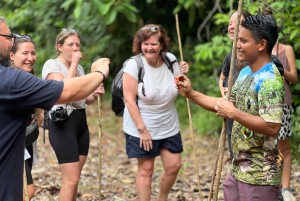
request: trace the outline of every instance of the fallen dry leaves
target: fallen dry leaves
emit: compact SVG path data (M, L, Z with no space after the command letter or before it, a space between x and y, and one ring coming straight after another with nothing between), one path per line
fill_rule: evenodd
M135 159L128 159L125 152L124 137L122 129L122 119L115 116L110 109L110 105L104 105L102 111L102 128L101 177L101 193L103 201L136 201L137 197L135 187L135 174L137 170L137 164ZM33 167L33 177L36 190L36 194L32 201L50 201L58 199L58 194L60 189L61 179L55 155L50 145L46 134L46 142L44 145L41 136L38 141L38 147L40 162ZM98 117L97 106L94 104L87 109L89 127L91 135L89 155L86 164L83 169L79 184L78 201L99 201L98 158ZM199 191L197 183L197 178L195 174L195 164L192 151L192 142L189 136L189 131L182 131L185 151L182 155L182 167L177 180L172 189L169 195L169 201L195 201L199 200ZM201 186L201 190L204 200L207 200L210 187L212 171L214 166L218 143L218 138L200 137L198 134L195 138ZM162 170L162 165L158 156L157 158L153 176L152 191L152 201L156 200L159 190L159 181ZM300 201L300 165L293 165L292 184L296 196ZM218 200L223 200L222 184L229 169L229 165L224 162ZM225 151L224 160L228 159L228 152Z

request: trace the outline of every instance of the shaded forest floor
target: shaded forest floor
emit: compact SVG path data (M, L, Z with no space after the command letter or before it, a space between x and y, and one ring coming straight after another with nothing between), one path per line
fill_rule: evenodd
M102 117L101 164L101 200L106 201L136 201L137 197L135 187L135 176L137 169L137 164L135 159L128 159L125 150L124 135L122 129L122 119L115 116L110 109L110 105L103 105L101 113ZM61 183L61 178L56 158L48 139L48 136L46 132L46 143L44 144L41 134L38 142L39 164L33 166L33 177L36 190L36 194L32 201L49 201L58 200L58 196ZM87 109L88 122L90 131L90 148L87 161L83 169L80 181L77 201L99 201L99 181L98 177L99 167L99 153L98 144L99 140L98 133L98 113L96 103ZM181 130L184 144L184 151L182 155L182 166L177 179L169 195L169 201L199 201L198 182L196 175L196 166L193 151L193 144L189 130ZM198 169L200 177L200 183L203 200L207 200L211 182L211 177L216 159L216 155L218 147L219 138L200 136L195 136L196 152L198 163ZM161 162L159 157L157 157L153 176L152 189L152 201L156 200L159 190L159 184L160 176L163 170ZM293 165L292 179L291 183L298 201L300 198L300 165ZM230 157L226 148L224 156L223 170L221 176L218 200L223 200L222 184L229 169L229 164L225 161Z

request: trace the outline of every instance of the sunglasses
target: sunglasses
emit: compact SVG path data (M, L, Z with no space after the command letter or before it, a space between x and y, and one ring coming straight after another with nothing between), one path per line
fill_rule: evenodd
M15 34L13 34L16 39L18 38L22 38L31 39L32 41L32 36L27 35L23 35L14 33Z
M2 36L11 41L13 41L11 40L15 38L15 35L11 33L11 34L8 35L4 34L0 34L0 36Z
M142 27L141 30L149 30L153 32L157 32L160 31L158 26L154 26L148 27L150 26L144 26L146 27Z
M67 31L65 32L69 31L77 33L75 29L71 29L63 28L62 31Z

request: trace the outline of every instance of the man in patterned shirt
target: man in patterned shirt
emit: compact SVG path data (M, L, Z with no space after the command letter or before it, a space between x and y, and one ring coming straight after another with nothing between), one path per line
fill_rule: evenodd
M282 156L278 149L276 138L281 126L281 120L283 111L284 91L283 81L278 70L271 59L271 55L272 49L278 37L277 27L270 17L258 15L248 17L242 21L238 36L237 48L238 60L248 62L249 66L245 67L240 73L233 87L230 101L219 98L210 97L198 92L194 91L189 80L185 75L181 75L180 81L176 83L180 93L184 96L190 99L205 109L215 112L219 116L234 119L234 123L232 133L232 146L234 157L231 168L223 185L225 201L250 201L254 200L269 201L278 200L278 191L281 180L283 161Z

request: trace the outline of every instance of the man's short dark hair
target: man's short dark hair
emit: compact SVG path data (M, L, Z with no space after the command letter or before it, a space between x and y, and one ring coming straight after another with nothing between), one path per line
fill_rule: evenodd
M263 39L267 40L267 50L270 54L278 38L278 28L276 24L273 19L269 16L257 15L253 15L255 16L250 16L246 18L241 22L241 26L249 30L250 31L252 36L257 43Z

